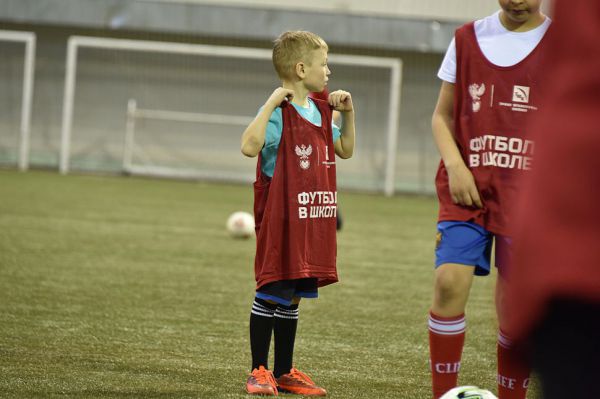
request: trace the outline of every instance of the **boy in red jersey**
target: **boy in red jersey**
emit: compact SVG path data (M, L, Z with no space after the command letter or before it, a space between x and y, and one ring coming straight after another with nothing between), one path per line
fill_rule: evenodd
M256 293L250 317L250 338L252 357L252 371L246 383L246 391L251 394L276 395L281 391L303 395L324 396L326 391L293 366L293 354L300 298L314 298L318 296L318 287L337 282L336 257L336 221L337 199L335 154L344 159L352 157L354 146L354 111L350 92L337 91L330 94L327 102L308 98L309 92L320 92L325 89L330 72L327 63L328 46L318 35L303 31L284 32L274 43L273 63L282 83L270 96L255 118L244 131L241 142L243 154L251 157L258 156L254 206L257 237L257 245L255 261ZM267 363L271 334L275 337L274 374L269 370ZM332 109L340 111L343 117L343 131L332 124Z
M532 126L533 138L539 137L534 171L524 185L524 194L518 203L518 223L515 233L515 266L508 289L506 317L508 332L521 342L527 340L532 354L533 366L540 378L544 399L583 398L600 398L600 244L600 135L598 129L600 123L600 2L581 0L558 0L553 14L554 22L549 51L555 57L547 72L548 80L547 102Z
M540 11L541 0L499 0L501 10L486 18L465 25L457 30L438 74L443 81L437 105L432 118L433 134L442 159L435 179L440 207L439 211L434 296L429 319L430 357L434 397L439 398L444 392L457 385L466 328L464 312L474 275L489 275L492 240L496 240L496 263L499 273L496 288L496 305L500 317L504 283L508 274L510 241L508 230L511 223L508 215L519 187L518 177L531 168L534 143L525 129L529 118L537 112L540 103L542 85L537 78L543 67L546 42L545 35L551 21ZM500 399L525 399L530 371L516 360L510 338L503 331L503 319L499 317L500 327L498 338L498 391Z

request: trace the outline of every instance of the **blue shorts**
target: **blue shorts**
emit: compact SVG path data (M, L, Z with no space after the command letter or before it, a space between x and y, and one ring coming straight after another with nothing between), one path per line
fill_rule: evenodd
M265 300L273 301L279 304L287 306L291 305L294 297L313 298L318 298L318 278L302 278L304 279L282 280L265 284L258 289L256 293L256 297Z
M471 222L453 221L443 221L438 223L437 243L435 253L436 257L435 264L438 267L443 264L450 263L461 264L469 266L475 266L474 274L482 276L490 274L491 254L494 237L496 239L495 258L496 262L496 266L501 274L505 274L503 270L507 268L510 262L511 248L511 239L507 237L499 235L495 235L476 223Z

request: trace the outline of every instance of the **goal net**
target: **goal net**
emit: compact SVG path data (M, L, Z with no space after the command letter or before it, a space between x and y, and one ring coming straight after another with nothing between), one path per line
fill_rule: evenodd
M279 83L271 63L271 50L261 49L150 41L80 37L70 37L66 72L60 164L61 173L71 170L99 170L171 177L214 179L226 181L251 181L254 177L256 159L245 158L240 151L240 134ZM330 53L330 90L343 89L352 93L356 109L357 133L356 152L352 159L337 163L339 187L393 193L395 184L396 156L399 117L402 62L395 58L357 56Z

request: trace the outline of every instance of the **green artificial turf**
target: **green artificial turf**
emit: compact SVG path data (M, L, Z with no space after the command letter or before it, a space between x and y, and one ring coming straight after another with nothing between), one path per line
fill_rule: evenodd
M119 177L87 176L63 176L50 172L19 173L7 170L0 171L0 398L246 398L243 389L250 364L248 322L254 287L253 260L255 241L229 239L224 227L228 214L239 210L252 211L252 185L241 186ZM432 293L436 200L428 197L386 197L342 192L338 197L345 225L338 237L338 267L341 283L321 289L319 299L302 301L294 363L329 391L329 398L429 398L427 315ZM460 383L477 385L495 391L495 358L496 326L493 301L493 278L479 278L475 280L468 309L468 331Z

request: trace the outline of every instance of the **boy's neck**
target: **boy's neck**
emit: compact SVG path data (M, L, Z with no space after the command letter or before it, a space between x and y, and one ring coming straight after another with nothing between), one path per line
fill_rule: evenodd
M283 88L290 89L294 91L294 96L292 102L305 108L308 104L308 96L309 92L301 81L293 82L283 81Z
M543 13L539 12L533 15L524 22L519 22L512 20L506 15L505 11L501 11L500 16L500 21L503 26L508 30L514 32L526 32L534 29L540 26L545 21L546 17Z

